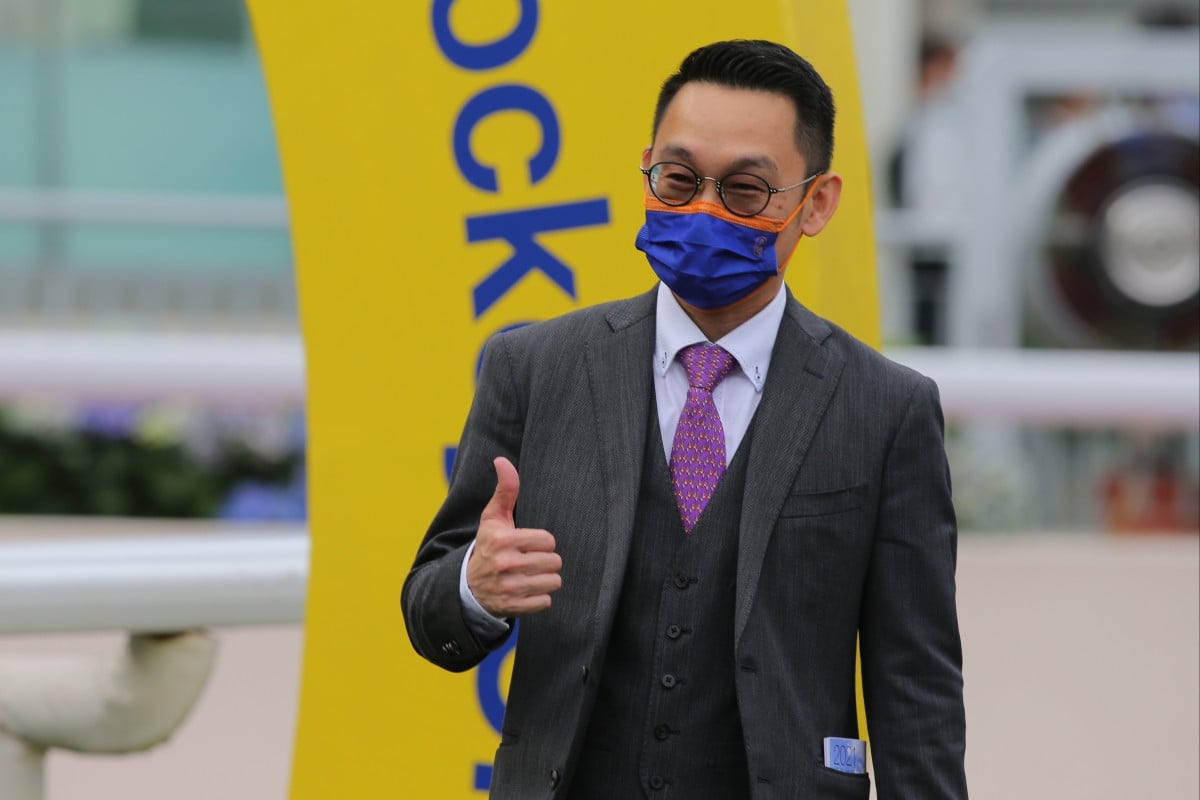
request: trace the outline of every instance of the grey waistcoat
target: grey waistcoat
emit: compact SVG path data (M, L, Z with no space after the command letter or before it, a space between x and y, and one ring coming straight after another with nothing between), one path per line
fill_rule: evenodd
M734 684L733 624L738 531L751 426L692 534L685 534L677 511L656 415L652 408L631 550L597 697L569 795L572 800L611 800L615 798L749 798L749 779Z

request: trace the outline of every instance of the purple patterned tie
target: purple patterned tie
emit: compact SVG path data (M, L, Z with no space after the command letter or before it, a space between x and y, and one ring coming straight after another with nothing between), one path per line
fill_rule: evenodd
M674 437L670 462L670 471L676 499L685 532L690 535L726 468L724 430L712 397L713 388L728 375L734 363L733 356L717 345L695 344L684 348L678 356L688 374L689 388Z

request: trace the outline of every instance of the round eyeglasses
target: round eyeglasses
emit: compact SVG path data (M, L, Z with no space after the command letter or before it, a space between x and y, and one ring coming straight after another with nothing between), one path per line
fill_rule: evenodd
M774 194L793 190L809 183L822 174L817 173L796 184L779 188L771 187L764 178L751 173L736 172L717 178L699 175L691 168L681 163L665 161L639 170L647 177L651 191L657 199L669 206L683 206L691 202L699 192L704 181L710 180L714 182L723 205L734 215L745 217L757 216L765 210Z

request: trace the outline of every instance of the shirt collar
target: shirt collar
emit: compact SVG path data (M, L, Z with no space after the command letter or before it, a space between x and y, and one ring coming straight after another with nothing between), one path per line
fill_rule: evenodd
M779 291L773 300L754 316L716 342L734 357L738 366L751 382L757 392L761 392L765 383L771 355L786 305L786 296L781 282ZM657 294L655 368L660 377L664 376L680 350L691 344L708 342L705 336L682 308L668 288L660 282Z

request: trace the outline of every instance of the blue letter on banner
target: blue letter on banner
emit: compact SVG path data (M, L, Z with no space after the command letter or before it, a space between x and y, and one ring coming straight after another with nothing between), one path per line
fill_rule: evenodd
M456 65L466 70L481 71L499 67L513 60L525 50L534 37L538 23L538 0L520 0L521 16L515 28L507 35L492 42L477 45L464 43L451 30L449 16L455 0L434 0L432 11L432 21L435 38L443 54Z
M454 126L453 143L455 157L461 174L476 188L493 193L499 191L495 170L485 166L477 160L471 148L470 137L479 122L494 113L507 110L524 111L537 120L542 130L541 146L528 163L531 184L537 184L549 174L558 156L560 140L559 127L554 109L546 98L528 86L510 84L487 88L470 99L462 108Z
M602 198L566 204L470 217L466 219L468 243L504 238L514 247L514 255L479 283L473 291L475 318L479 317L532 270L539 269L553 282L571 297L575 297L574 276L570 268L539 244L534 237L542 232L607 224L609 220L607 199Z

